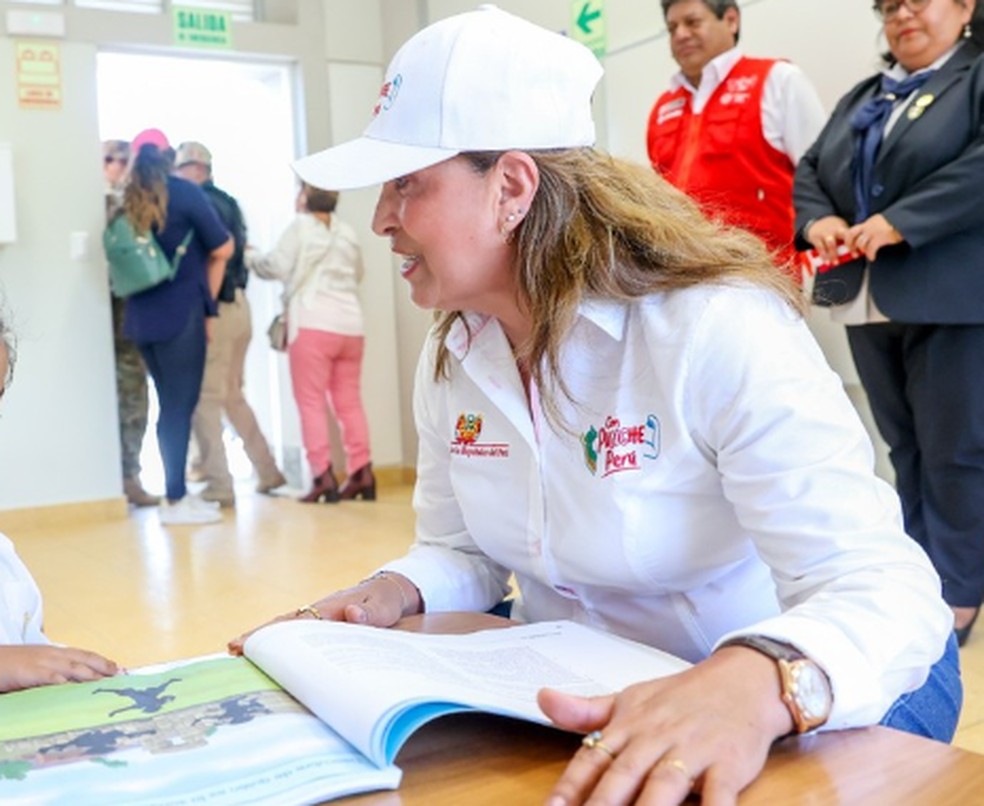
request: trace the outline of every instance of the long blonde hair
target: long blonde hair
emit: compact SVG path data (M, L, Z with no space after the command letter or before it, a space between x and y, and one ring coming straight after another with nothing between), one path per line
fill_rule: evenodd
M763 243L747 233L707 219L691 199L661 178L649 167L615 158L590 148L528 152L539 168L540 185L516 234L516 269L521 307L529 311L533 328L525 344L515 345L517 360L528 366L550 419L558 423L557 392L572 400L560 368L560 347L575 321L579 304L587 297L629 301L653 293L712 283L742 282L770 289L801 313L807 308L803 295L789 275L778 268ZM437 314L436 334L438 338L435 381L449 374L449 355L444 339L463 311L450 311ZM479 174L487 172L501 155L498 151L463 154Z
M135 231L142 234L150 231L152 227L159 231L164 228L168 201L167 179L172 165L173 153L169 148L164 153L153 144L145 144L134 159L124 191L122 210L129 219Z

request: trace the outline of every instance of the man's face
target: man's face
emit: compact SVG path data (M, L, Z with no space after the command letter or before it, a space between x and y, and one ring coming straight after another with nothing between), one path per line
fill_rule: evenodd
M699 84L701 74L705 66L717 56L734 47L739 24L739 15L737 9L729 8L720 20L702 0L682 0L669 7L666 14L666 22L672 54L685 76L695 85Z
M200 163L194 162L190 162L175 168L175 173L179 176L198 185L204 184L209 179L209 171L208 167Z

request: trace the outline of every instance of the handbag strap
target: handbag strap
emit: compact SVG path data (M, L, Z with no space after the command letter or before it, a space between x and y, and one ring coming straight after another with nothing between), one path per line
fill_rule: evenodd
M282 303L286 311L292 297L296 295L309 281L314 274L314 270L320 261L329 254L334 245L336 238L336 232L329 227L329 239L328 244L323 253L318 256L317 259L312 259L306 264L304 273L296 283L290 283L289 286L285 285L285 290L282 296ZM303 255L303 242L300 250ZM319 219L319 224L323 223Z

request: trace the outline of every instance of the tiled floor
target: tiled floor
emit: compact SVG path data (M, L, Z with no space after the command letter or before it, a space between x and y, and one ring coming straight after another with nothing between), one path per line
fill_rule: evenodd
M127 520L72 527L39 524L9 535L37 579L45 597L47 632L56 641L99 651L130 667L225 650L225 641L251 626L361 579L390 557L402 554L412 537L411 488L382 489L376 503L347 502L336 505L301 505L291 500L254 495L247 487L240 491L237 511L226 510L223 523L208 526L161 528L155 509L133 511ZM963 717L955 744L984 754L984 625L962 652L966 697Z

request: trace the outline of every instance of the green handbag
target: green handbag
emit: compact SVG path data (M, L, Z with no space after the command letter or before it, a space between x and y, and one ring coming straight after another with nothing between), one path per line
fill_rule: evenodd
M169 261L152 233L137 234L126 214L119 214L107 226L103 235L103 245L109 265L110 286L115 297L125 298L150 289L165 282L173 280L193 235L194 230L190 230L176 250L173 259Z

